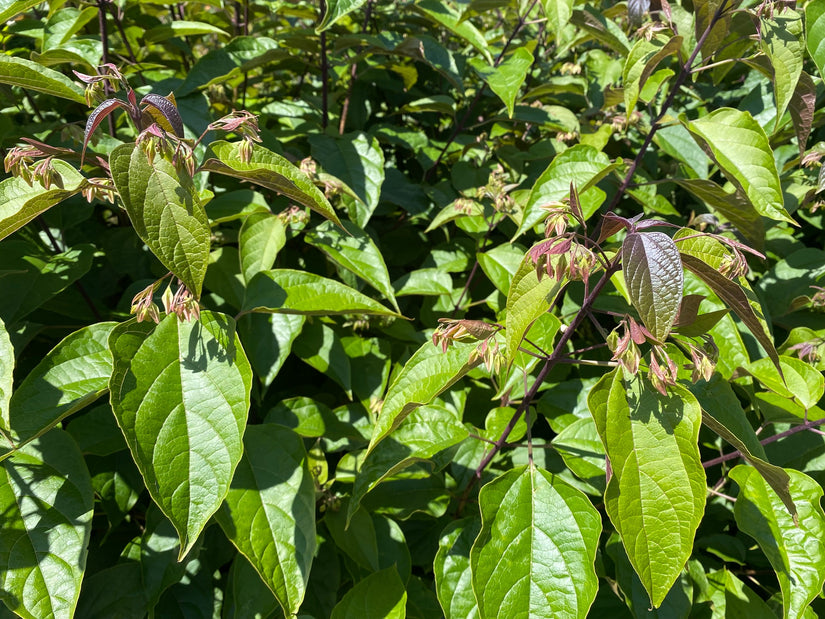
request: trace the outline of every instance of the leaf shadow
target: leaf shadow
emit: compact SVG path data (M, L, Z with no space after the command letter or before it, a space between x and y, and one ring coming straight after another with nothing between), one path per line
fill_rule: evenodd
M634 391L627 392L627 403L630 411L629 418L646 424L651 422L652 416L668 435L673 435L676 427L684 417L682 398L670 391L667 397L659 394L646 380L642 382L641 393Z

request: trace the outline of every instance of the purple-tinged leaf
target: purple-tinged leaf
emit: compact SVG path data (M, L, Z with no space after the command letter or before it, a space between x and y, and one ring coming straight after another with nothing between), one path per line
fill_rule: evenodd
M90 137L105 118L116 109L129 107L127 103L118 99L113 98L105 101L98 105L88 118L85 129L81 157L81 168L85 157L85 151Z
M627 235L622 247L622 262L624 274L632 304L639 314L647 328L657 340L662 341L668 336L679 309L683 291L683 271L679 252L673 240L665 234L660 232L633 233Z
M175 105L168 99L159 95L150 93L144 96L141 100L141 106L147 105L153 107L159 111L163 117L169 124L177 137L184 137L184 128L182 119Z
M788 106L797 138L800 157L804 156L806 144L810 133L816 105L816 88L811 78L806 72L802 71Z
M781 368L779 362L779 357L772 340L753 310L743 289L735 282L729 279L698 258L685 254L681 255L682 264L707 284L726 306L732 310L748 328L762 346L781 374Z

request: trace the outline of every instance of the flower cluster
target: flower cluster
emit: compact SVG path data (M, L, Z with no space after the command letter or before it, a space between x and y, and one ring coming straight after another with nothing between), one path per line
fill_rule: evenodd
M496 333L502 329L500 325L488 323L477 320L439 318L439 326L432 335L433 344L446 352L451 344L455 342L471 342L480 340L480 345L470 354L469 363L474 363L479 360L483 360L489 372L500 372L504 357L495 338Z
M160 155L163 159L169 159L179 172L185 172L191 177L195 175L196 163L192 147L186 141L166 132L156 123L152 123L137 136L136 143L146 154L151 166L156 155Z
M166 314L175 313L180 321L186 321L197 320L200 315L200 308L198 302L182 282L178 280L178 289L173 294L171 282L162 296L162 303ZM153 301L154 293L161 284L162 279L151 284L134 296L130 311L131 315L135 313L138 323L148 319L156 323L160 321L159 308Z
M243 138L239 146L239 154L242 161L247 163L251 160L254 144L256 142L261 142L260 133L257 116L245 110L235 111L209 124L206 130L218 130L230 132L234 132Z

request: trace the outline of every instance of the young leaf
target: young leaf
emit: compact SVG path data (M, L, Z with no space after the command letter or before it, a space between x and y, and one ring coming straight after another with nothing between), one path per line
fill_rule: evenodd
M243 312L270 312L315 315L361 314L399 316L396 312L392 311L365 295L335 280L324 278L308 272L286 269L276 269L261 272L254 276L248 285L243 308Z
M175 526L181 539L180 560L189 552L204 527L226 497L233 474L242 454L242 437L250 404L252 373L235 331L234 320L221 314L202 311L199 321L181 323L174 314L166 316L159 325L130 321L115 327L108 341L115 363L110 382L110 395L113 410L135 461L153 499Z
M797 138L800 157L804 155L808 138L810 134L816 105L816 88L811 78L806 72L802 71L792 96L788 104L788 109L790 113Z
M124 108L131 111L131 107L129 103L119 99L113 98L104 101L97 106L88 117L84 132L81 155L81 168L85 158L85 152L89 141L92 135L103 120L117 109Z
M18 448L50 429L62 419L84 408L106 392L112 369L111 355L108 348L109 335L117 323L105 322L86 327L72 333L55 346L35 368L30 371L12 395L8 411L8 417L3 419L3 429L7 431Z
M109 161L113 180L136 232L162 264L184 283L196 299L200 298L203 282L208 264L211 232L207 217L192 180L186 172L180 172L170 161L158 154L151 163L143 149L134 144L125 144L115 148L110 155Z
M492 68L482 62L473 65L479 71L492 91L500 98L507 108L508 116L512 118L517 95L534 61L532 53L525 47L519 47L499 67Z
M246 163L240 151L241 143L232 143L218 141L210 144L210 149L214 156L207 159L201 166L201 170L223 174L251 182L280 193L300 204L314 210L324 217L340 226L340 222L331 205L324 195L307 176L283 157L258 145L253 148L251 159Z
M599 588L594 566L601 528L601 518L586 496L546 470L530 465L508 471L483 487L478 495L483 524L470 552L473 585L481 619L523 616L550 619L562 616L585 618Z
M589 393L588 403L613 471L605 495L606 511L621 537L629 558L648 594L654 607L659 607L683 568L692 550L695 533L704 513L706 481L697 443L701 422L701 409L692 394L680 385L671 386L667 397L663 396L637 375L626 384L620 367L603 377Z
M732 310L748 328L764 349L776 367L780 367L778 354L774 346L773 341L760 320L755 313L745 293L737 283L727 278L698 258L687 254L681 254L682 262L684 266L701 278L725 304L728 308Z
M662 36L658 36L648 41L644 36L638 40L628 55L623 69L622 82L624 90L624 100L627 117L631 114L635 108L639 93L646 82L662 60L671 55L678 53L682 45L682 36L676 36L669 38Z
M477 602L472 589L472 574L470 562L470 551L481 527L481 520L476 516L452 522L445 528L439 541L439 546L433 564L437 595L446 619L475 619L479 616Z
M384 296L393 306L399 312L389 274L382 254L369 235L352 223L341 222L347 234L334 228L331 222L322 222L319 226L305 234L305 241L318 248L334 262L352 272L369 284Z
M787 468L791 492L798 509L798 523L788 512L777 496L755 469L740 465L731 470L729 475L740 487L734 512L738 527L756 540L776 572L782 593L783 618L797 618L803 616L807 607L821 592L825 579L825 515L819 502L824 492L819 484L803 473Z
M356 512L363 497L384 480L418 462L425 462L443 450L456 444L468 437L468 432L459 419L447 409L433 406L423 406L414 410L399 426L393 433L391 439L382 441L362 462L356 477L349 504L348 519Z
M408 361L389 387L380 412L374 426L368 453L373 451L379 442L395 430L411 412L420 406L428 404L437 396L448 388L481 362L480 358L470 362L470 355L478 344L474 342L467 343L455 342L445 352L428 341L421 346Z
M622 268L629 295L634 306L650 333L658 340L662 342L667 338L678 312L682 298L684 282L682 264L679 252L672 238L661 232L634 232L627 235L622 246Z
M85 185L85 178L72 166L60 160L52 160L52 168L59 176L59 182L54 182L48 190L37 182L30 186L24 179L15 177L8 178L0 182L0 241L22 227L36 217L62 201L78 193Z
M507 359L512 363L525 336L534 322L543 314L547 312L555 301L557 295L561 291L566 280L557 281L546 275L539 282L535 266L529 254L524 257L518 270L511 281L507 302L507 317L505 335Z
M777 168L767 136L761 127L748 112L730 108L721 108L692 122L680 117L683 123L697 141L714 160L728 179L746 195L757 212L766 217L795 224L785 209Z
M22 58L4 55L0 57L0 83L6 84L40 92L57 97L74 101L85 105L86 101L83 90L63 74L32 61Z
M255 213L246 217L241 227L238 240L241 271L247 285L258 272L271 269L274 264L278 253L284 246L286 242L286 226L282 219L271 213Z
M175 104L165 97L152 93L144 95L140 102L141 106L147 105L155 108L169 124L177 137L184 138L184 128L182 119Z
M805 41L802 15L791 9L785 9L760 17L760 47L772 64L774 76L774 93L777 107L775 125L775 130L779 128L782 118L795 91L803 66Z
M391 566L383 570L371 574L357 584L345 594L332 611L331 619L347 619L357 617L371 617L387 619L404 619L406 615L405 611L407 599L407 592L395 566Z
M61 430L55 430L28 444L0 465L0 546L0 597L13 612L27 619L50 617L57 619L70 619L74 614L86 565L87 549L91 532L94 497L90 477L81 453L70 436Z
M315 549L315 489L307 462L306 452L301 438L291 430L272 424L249 426L244 437L244 453L224 503L215 517L227 536L252 565L274 594L287 616L297 613L303 600Z

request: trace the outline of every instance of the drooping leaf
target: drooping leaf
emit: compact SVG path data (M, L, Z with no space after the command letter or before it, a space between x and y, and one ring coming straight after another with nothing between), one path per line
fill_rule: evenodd
M329 0L326 4L326 10L320 23L316 28L316 33L322 32L330 27L344 16L356 10L365 4L367 0Z
M777 496L755 469L741 465L728 472L730 477L740 486L734 513L738 527L756 540L770 562L776 573L782 592L783 617L796 619L803 616L808 605L821 592L825 579L825 517L820 502L823 492L821 486L807 475L791 469L785 470L790 477L791 494L798 509L798 525Z
M4 24L16 16L29 10L29 9L42 3L43 0L5 0L0 3L0 23Z
M279 611L279 605L272 592L266 585L249 561L242 554L238 553L233 561L229 571L221 615L222 619L245 619L249 617L272 617Z
M114 359L114 367L109 385L112 408L151 496L175 526L181 540L179 559L184 557L195 543L202 529L226 497L233 474L242 454L242 437L249 408L252 373L235 331L234 320L221 314L203 312L198 321L180 323L174 315L166 316L158 326L130 321L115 327L108 342Z
M556 297L563 287L565 280L557 281L545 274L539 282L535 266L528 253L524 258L518 270L512 279L507 300L507 317L505 333L506 349L507 358L512 362L516 355L524 337L534 322L541 316L548 311L555 301Z
M84 133L81 154L81 168L85 157L86 148L92 136L103 120L116 110L121 108L129 110L132 106L125 101L115 98L111 98L104 101L97 106L88 117L85 128Z
M214 157L208 158L201 166L201 170L219 173L254 183L277 192L315 211L340 226L340 221L325 196L307 176L283 157L260 146L255 146L250 160L246 163L240 152L241 143L230 143L222 141L217 141L210 144L210 149Z
M782 118L795 91L803 66L805 42L802 15L791 9L776 11L771 15L762 15L760 19L760 48L772 64L774 76L774 93L777 107L775 129L778 129Z
M63 74L27 59L5 55L0 57L0 83L16 86L80 103L85 105L86 101L83 90Z
M481 522L477 515L452 522L445 528L439 541L439 548L433 563L433 568L439 602L447 619L475 619L479 616L477 603L472 586L472 574L470 562L470 551L481 527Z
M825 76L825 7L821 3L813 2L805 5L806 44L810 56L814 61L818 69L821 77Z
M434 406L421 406L410 413L393 433L391 438L382 441L363 461L356 477L349 503L348 517L352 516L360 505L362 498L384 480L418 462L425 462L443 450L456 444L468 437L468 432L459 419L449 410Z
M337 264L356 274L379 292L399 311L388 271L383 256L369 235L352 223L342 222L345 232L335 228L330 222L324 222L304 235L306 241L319 249Z
M108 346L108 338L116 323L104 322L85 327L69 335L54 347L36 367L29 372L12 395L8 411L8 417L3 419L3 429L7 430L16 447L20 447L50 429L62 419L84 408L107 391L112 368L112 361Z
M210 225L192 180L185 171L180 171L168 160L158 154L151 163L142 148L134 144L125 144L115 148L110 155L109 160L113 180L136 232L162 264L184 283L196 299L200 298L203 282L208 264L210 244Z
M193 21L175 20L167 24L160 25L149 29L144 33L143 38L146 43L159 43L171 38L178 37L215 34L221 37L229 37L229 34L217 26L205 22Z
M767 136L761 127L748 112L730 108L720 108L693 121L688 121L682 117L682 121L693 136L718 165L727 178L746 195L753 206L761 215L776 220L795 223L785 209L777 168Z
M783 355L778 358L781 372L767 359L760 359L749 364L745 369L758 380L763 386L784 397L793 399L806 409L810 409L817 405L825 392L825 379L821 373L803 360Z
M296 614L303 600L315 549L315 489L307 462L306 451L300 437L289 429L273 424L249 426L244 437L244 453L223 506L216 514L216 518L229 539L250 562L278 600L286 615Z
M681 254L682 264L702 279L725 304L728 308L732 310L748 328L764 349L776 367L780 367L779 358L770 336L752 307L743 289L735 282L727 278L701 260L691 255Z
M86 565L87 549L91 532L94 497L90 477L82 456L72 438L61 430L54 430L23 447L0 465L0 542L0 597L11 610L27 619L50 617L57 619L70 619L74 614Z
M271 213L252 213L244 220L239 235L239 256L243 277L248 284L254 276L259 272L271 269L279 252L286 243L286 226L282 219Z
M816 88L809 74L801 71L795 88L788 104L788 110L791 116L799 147L800 157L804 155L808 138L810 134L816 105Z
M243 309L244 312L269 312L316 315L361 314L397 316L398 314L363 294L335 280L324 278L308 272L286 269L276 269L259 272L249 283Z
M428 404L436 397L480 363L480 359L470 360L470 355L478 344L474 342L467 343L455 342L445 352L428 341L417 350L394 379L388 390L374 427L368 452L373 451L377 445L399 426L410 413L420 406Z
M569 195L571 181L578 187L583 206L586 207L585 217L595 210L588 206L592 195L598 201L594 203L597 210L605 194L598 188L587 189L590 185L594 184L610 171L610 160L607 155L591 146L583 145L576 145L557 155L541 175L532 188L526 205L521 223L514 239L524 233L546 216L546 212L539 209L542 205L561 200Z
M184 138L184 128L182 119L172 96L172 99L152 93L148 93L141 98L140 105L144 110L148 106L155 109L160 115L158 119L165 130L171 129L177 137Z
M290 353L294 340L300 333L305 321L304 315L273 313L265 314L251 314L243 316L239 319L239 330L244 347L255 374L264 386L269 386L273 382Z
M325 172L332 175L345 184L356 198L348 204L349 218L359 228L364 228L378 205L382 186L385 179L385 159L377 138L358 132L334 138L323 135L313 135L309 137L312 155L322 166Z
M647 80L653 73L661 61L671 55L678 53L682 45L682 36L676 36L669 38L662 36L657 36L648 41L645 37L640 38L630 51L625 62L622 78L624 93L624 102L628 117L635 108L640 92Z
M697 401L688 390L679 385L669 387L669 396L663 396L639 376L624 381L621 367L602 377L590 393L588 403L614 473L608 482L605 498L606 511L621 537L629 558L648 594L654 607L660 606L691 554L695 533L704 513L706 483L697 443L701 422L701 410Z
M60 180L47 189L38 182L34 182L31 186L19 177L12 177L0 182L0 241L22 227L36 217L67 198L78 193L84 187L85 179L74 167L60 160L53 160L52 165Z
M421 0L415 4L415 8L428 17L468 43L484 56L488 63L492 64L492 57L485 37L470 21L461 21L461 13L454 5L438 0Z
M626 56L631 47L627 37L621 28L613 21L591 6L585 6L581 9L574 10L570 21L575 25L581 28L598 41L622 56Z
M478 495L483 524L470 552L473 586L478 602L479 615L482 619L524 616L550 619L560 617L586 618L598 590L598 581L594 566L601 528L601 518L586 496L546 470L530 465L508 471L483 487Z
M534 61L532 53L525 47L519 47L506 60L497 67L492 68L482 62L473 65L479 71L491 90L500 98L507 108L508 115L512 118L517 95Z
M387 619L405 619L406 612L407 593L396 568L392 566L371 574L357 584L345 594L332 611L331 619L348 619L352 617L381 617Z
M678 313L683 294L684 278L679 250L671 237L661 232L634 232L627 235L622 246L622 269L631 301L647 328L656 339L662 342L666 339Z

